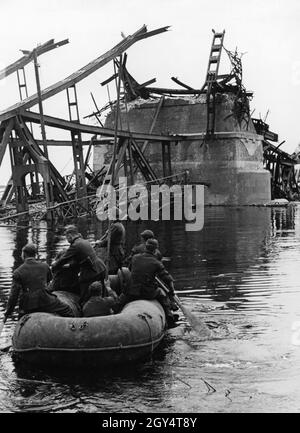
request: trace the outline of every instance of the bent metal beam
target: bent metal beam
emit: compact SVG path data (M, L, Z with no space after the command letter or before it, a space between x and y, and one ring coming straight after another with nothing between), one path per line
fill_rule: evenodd
M17 71L19 69L23 68L33 60L33 51L31 51L31 52L25 55L10 65L1 70L0 71L0 80L1 80ZM45 43L41 45L36 48L36 55L39 56L55 48L57 48L66 44L69 42L68 39L55 43L53 38Z
M48 126L71 131L75 131L83 133L94 134L105 136L114 136L114 129L105 128L98 126L82 124L58 118L46 115L44 115L44 123ZM155 134L143 133L136 132L123 130L118 130L116 135L120 138L128 138L126 139L134 138L138 140L165 141L184 140L186 136L172 135L159 135ZM29 111L25 111L20 114L23 120L34 123L40 123L40 115L37 113Z
M203 140L206 136L205 132L165 135L159 134L145 133L123 130L118 130L117 133L118 138L123 138L128 139L132 138L136 140L145 140L161 142L168 142L175 143L179 141L188 141ZM83 133L112 137L114 136L114 129L97 126L78 123L55 117L46 115L44 115L44 121L46 126L72 131L77 131ZM227 138L252 138L253 134L246 131L236 131L230 132L224 131L220 131L213 134L220 139ZM40 123L40 117L39 113L28 111L20 112L20 115L25 122ZM68 145L68 142L59 143L59 141L54 141L53 145ZM105 142L103 144L114 144L109 142ZM262 136L258 136L259 140L263 138ZM51 140L49 140L49 145L51 145ZM102 144L102 142L93 144Z
M66 78L48 87L41 92L41 99L44 100L60 92L77 83L121 54L136 42L142 39L150 37L168 30L168 26L164 27L148 32L145 25L132 35L130 35L125 38L110 50L103 54ZM30 108L38 103L38 95L34 94L20 102L0 112L0 121L3 121L17 114L22 110Z

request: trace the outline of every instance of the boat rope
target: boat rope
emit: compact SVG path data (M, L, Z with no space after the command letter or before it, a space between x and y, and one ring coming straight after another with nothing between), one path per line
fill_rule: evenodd
M31 315L29 314L24 315L20 320L19 323L19 328L18 333L17 335L19 336L22 329L25 324L31 317Z
M152 332L151 327L147 319L147 317L151 319L152 319L152 316L147 313L144 312L143 314L138 314L138 318L139 317L146 322L147 325L149 330L151 345L151 354L153 353L154 349L154 342L152 336Z
M93 352L102 352L114 350L125 350L129 349L131 350L137 348L144 348L149 346L149 341L145 343L134 344L128 345L108 346L104 347L80 347L82 348L74 347L43 347L39 346L23 348L17 348L15 345L12 350L17 353L35 352L36 351L41 352L45 351L52 352ZM151 341L152 345L157 344L164 338L164 332L162 332L160 336L155 340Z

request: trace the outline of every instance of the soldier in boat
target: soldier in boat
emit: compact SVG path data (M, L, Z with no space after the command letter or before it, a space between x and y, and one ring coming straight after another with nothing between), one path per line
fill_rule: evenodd
M70 307L58 299L56 295L47 290L47 285L52 277L50 267L45 263L41 262L36 259L37 251L37 247L33 244L29 243L22 248L22 258L24 263L15 270L13 274L12 285L6 309L4 322L12 314L19 298L19 318L26 314L34 312L45 312L57 314L61 316L75 316Z
M109 229L106 232L100 239L95 242L95 247L108 247L109 230L110 232L110 246L108 254L109 258L109 264L108 275L117 274L119 269L122 269L123 264L125 255L124 248L126 233L124 225L119 221L117 220L111 224Z
M119 297L119 304L121 309L126 303L139 299L144 299L151 300L156 299L160 302L164 309L169 327L175 326L175 322L177 319L177 315L172 314L170 298L174 298L174 286L172 277L165 268L162 262L158 260L155 254L158 247L158 241L153 238L147 240L145 247L145 252L133 255L131 266L131 283L127 291ZM158 277L166 284L169 289L169 293L167 295L158 285L155 277Z
M65 229L65 234L70 246L62 256L58 260L53 263L54 269L71 261L72 261L77 268L79 273L80 299L80 303L84 303L88 297L88 288L91 283L95 281L101 281L105 288L106 267L104 263L96 254L94 249L88 240L82 238L81 234L78 232L78 228L74 225L68 225Z
M67 263L62 264L60 263L57 264L58 260L66 253L67 249L65 248L56 255L54 263L52 265L52 270L53 278L49 284L48 288L51 292L56 291L65 291L79 295L80 291L78 268L74 260L71 260Z
M128 267L131 267L132 258L137 254L145 253L146 251L146 242L150 239L154 239L154 235L153 231L146 229L148 230L145 230L140 234L141 242L133 247L130 254L127 259L127 263ZM178 309L176 302L174 300L173 296L169 296L170 305L172 310L177 311ZM163 257L159 249L157 248L153 253L153 254L159 261L163 261Z
M126 261L127 265L130 266L131 264L132 257L136 254L144 253L146 250L146 243L148 239L154 239L154 235L153 231L147 229L140 233L140 243L136 244L132 249L131 252ZM162 260L162 255L158 248L154 253L155 257L159 260Z
M117 306L117 301L118 297L116 293L110 288L105 288L100 281L95 281L89 286L88 291L90 296L87 302L83 305L82 310L83 316L86 317L104 316L109 315L114 313L114 310Z

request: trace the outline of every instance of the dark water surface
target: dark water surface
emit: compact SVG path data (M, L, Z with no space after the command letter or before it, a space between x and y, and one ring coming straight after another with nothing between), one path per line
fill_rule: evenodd
M175 279L183 304L198 317L213 323L212 338L206 339L194 333L181 313L179 326L168 333L162 345L153 358L137 366L120 368L114 371L104 369L76 372L30 370L26 367L13 364L10 352L0 352L0 412L172 412L286 412L300 410L300 331L300 269L300 205L291 205L286 208L241 207L237 208L213 207L205 209L205 226L201 232L184 232L184 224L166 222L152 223L148 227L154 230L159 240L163 254L170 257L169 268ZM42 222L29 229L0 227L0 318L7 300L13 269L21 263L20 250L28 240L38 243L40 257L51 263L56 252L67 245L61 227L51 227ZM92 241L103 232L96 221L80 221L80 231ZM128 248L136 241L138 234L147 225L127 223ZM8 342L17 319L15 315L6 325L0 341L1 347Z

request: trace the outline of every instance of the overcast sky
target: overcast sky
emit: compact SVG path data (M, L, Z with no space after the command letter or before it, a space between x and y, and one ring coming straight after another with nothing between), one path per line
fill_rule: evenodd
M137 43L128 50L127 68L140 83L156 77L158 86L177 87L171 80L171 76L177 77L184 82L198 88L202 86L206 72L213 28L217 31L226 30L224 44L227 49L243 51L243 73L245 87L255 93L251 105L251 110L255 109L254 117L264 117L269 109L267 120L271 130L278 133L280 141L287 140L282 149L292 153L300 140L300 49L300 2L296 0L218 0L212 1L194 0L0 0L1 25L0 30L1 45L0 60L0 70L22 56L20 49L30 49L52 38L58 41L69 37L69 44L39 57L42 88L59 81L105 52L122 40L121 31L126 35L132 34L145 23L150 30L163 26L171 26L170 31ZM81 119L85 123L92 122L82 118L94 109L89 92L93 92L99 106L103 106L107 101L107 90L99 84L113 73L111 64L99 70L77 85ZM0 109L6 108L19 100L16 74L0 82ZM44 113L68 119L66 91L44 102ZM70 150L57 149L49 154L64 175L72 171ZM10 174L10 162L7 154L0 169L0 184L5 183ZM29 94L36 93L33 66L29 64L26 68ZM47 138L68 138L68 134L64 136L52 129L47 129ZM228 63L224 55L220 73L230 72ZM112 97L114 89L111 85Z

